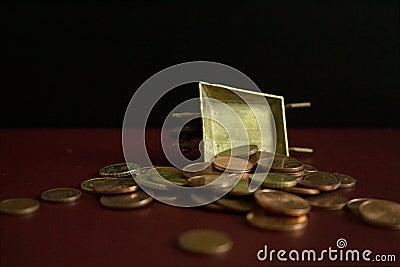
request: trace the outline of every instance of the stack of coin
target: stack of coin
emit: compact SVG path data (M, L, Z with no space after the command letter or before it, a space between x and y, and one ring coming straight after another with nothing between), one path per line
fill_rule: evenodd
M139 165L134 163L120 163L106 166L100 169L99 172L100 178L94 178L81 182L81 188L83 191L97 194L100 196L100 203L105 207L115 209L129 209L141 207L151 203L153 199L144 192L139 190L139 188L132 176L139 175Z
M386 200L370 198L357 198L350 200L347 204L347 208L352 212L358 216L364 221L370 225L382 228L396 230L400 230L400 203L395 202Z
M298 196L285 192L269 189L264 189L262 190L258 190L254 193L254 197L258 206L258 208L249 212L246 217L247 221L253 226L260 228L269 230L288 231L302 229L307 225L308 219L307 214L311 211L311 206L309 202Z

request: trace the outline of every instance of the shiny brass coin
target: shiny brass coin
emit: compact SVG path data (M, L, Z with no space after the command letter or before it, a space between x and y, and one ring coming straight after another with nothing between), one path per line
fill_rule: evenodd
M119 163L121 164L117 164L109 165L104 167L99 170L99 175L102 177L118 177L116 178L123 177L129 177L136 174L136 173L140 166L138 164L134 163Z
M400 203L385 200L371 199L373 200L368 200L362 203L359 207L359 212L362 219L369 224L389 229L400 230Z
M295 177L281 173L273 173L269 172L265 180L264 180L262 184L262 187L276 188L283 188L295 186L297 184L297 180Z
M356 199L351 199L346 205L348 209L354 213L354 214L359 215L359 206L364 202L368 200L371 200L371 198L354 198Z
M339 187L342 188L349 188L355 186L356 182L356 179L350 176L344 174L336 173L335 173L339 178L341 182L341 183Z
M251 200L239 199L219 198L221 199L216 200L216 203L222 206L227 208L232 211L241 212L249 212L255 208L255 202Z
M319 195L307 197L306 200L309 201L312 206L316 208L327 210L332 210L332 211L336 210L340 210L344 208L348 202L347 198L339 194L333 193L324 193Z
M137 191L138 187L136 183L133 179L121 178L114 178L116 179L101 181L97 181L93 184L93 188L96 193L103 194L120 194L132 192Z
M229 179L226 179L230 177L231 176L223 176L223 177L219 175L199 175L201 176L197 176L189 178L188 181L189 185L194 187L198 186L202 186L215 182L213 185L216 189L222 189L231 187L234 183L234 176ZM221 179L218 178L222 177L221 178Z
M246 160L238 158L232 157L218 157L213 160L213 165L216 169L224 171L225 170L229 172L238 172L242 173L245 172L249 172L254 166L252 163Z
M46 191L41 194L41 198L46 201L63 203L72 202L78 200L81 196L82 194L80 190L73 188L54 188L56 189L51 189Z
M100 177L102 178L95 178L84 181L81 183L80 188L84 191L92 193L94 192L93 186L95 182L102 181L111 180L116 178L104 177Z
M188 181L184 178L183 174L180 169L173 167L156 167L147 173L154 182L161 182L162 180L166 180L171 183L176 185L183 186L188 185Z
M178 246L183 250L195 253L204 254L219 254L224 253L230 250L233 246L233 242L229 236L222 232L208 229L198 229L185 232L178 237Z
M275 190L266 189L262 190L257 190L254 194L255 199L258 205L264 209L275 213L280 214L291 216L301 216L307 214L311 210L311 206L309 202L302 198L298 196L285 192Z
M259 228L268 230L285 231L289 231L298 230L303 228L307 225L308 221L307 215L303 215L298 217L294 217L278 215L269 214L264 211L260 210L255 210L247 214L246 218L249 223L253 226Z
M127 209L138 208L147 205L153 201L153 198L148 195L142 191L137 191L139 192L128 194L114 195L106 196L102 196L100 199L100 203L104 206L108 208L117 209Z
M308 195L315 195L320 193L320 190L311 188L307 188L299 187L293 186L295 187L291 187L281 188L281 190L287 192L295 194Z
M249 192L249 181L247 180L239 180L239 182L233 187L231 191L228 192L228 195L235 196L245 196L253 194Z
M256 153L258 150L258 146L256 145L243 145L241 146L235 147L221 152L216 155L216 157L247 157L251 155Z
M169 166L157 166L159 167L155 167L153 171L152 169L149 173L150 174L154 173L155 171L159 173L159 174L163 176L166 175L172 175L183 176L183 174L181 170L177 168Z
M27 214L31 213L39 209L40 205L39 201L36 200L31 198L11 198L0 201L0 212L6 214L20 215Z
M308 174L318 172L318 170L313 166L306 164L304 164L304 170L305 174Z
M267 167L271 165L273 161L275 154L270 152L262 151L258 151L254 154L253 154L249 157L249 161L256 165L259 163L260 163L260 165Z
M271 170L277 172L298 172L303 170L304 168L302 163L296 159L292 157L281 154L276 154L271 166ZM263 164L260 161L259 164Z
M303 170L296 172L287 172L283 174L289 175L294 177L298 180L302 179L304 177L305 173L305 171Z
M171 185L164 179L160 180L156 182L152 180L150 176L146 174L145 174L140 173L136 175L136 179L139 180L140 180L140 185L149 189L161 191L167 191L171 189Z
M153 166L147 166L145 167L140 167L136 172L136 174L148 174L149 172L154 170L156 168Z
M301 186L312 188L316 188L322 191L332 191L336 189L340 186L341 182L339 176L336 174L328 172L319 171L314 173L309 174L302 179L298 181L298 184L303 185Z
M221 173L221 171L215 170L212 165L212 162L198 162L200 163L196 163L190 164L184 167L182 170L183 175L188 178L200 175L220 175Z

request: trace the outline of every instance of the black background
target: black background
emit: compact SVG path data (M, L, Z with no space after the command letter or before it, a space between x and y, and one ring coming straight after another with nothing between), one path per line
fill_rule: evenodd
M286 103L312 101L312 108L287 111L288 127L398 127L399 81L399 1L378 1L293 1L255 2L245 1L241 4L231 1L186 1L169 3L144 1L91 3L87 2L10 2L1 4L3 59L2 96L0 118L2 127L121 127L126 107L135 91L146 79L165 68L183 62L201 60L213 61L229 65L245 73L265 92L284 96ZM167 114L172 107L184 99L198 96L197 85L192 84L176 90L158 104L149 122L149 126L160 126L162 121L160 114Z

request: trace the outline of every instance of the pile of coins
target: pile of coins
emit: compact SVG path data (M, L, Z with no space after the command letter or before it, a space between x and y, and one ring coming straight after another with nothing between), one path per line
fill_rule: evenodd
M230 189L227 194L213 202L200 206L213 211L244 214L249 224L258 228L279 231L291 231L304 228L309 220L309 214L312 209L320 209L333 211L340 210L346 207L370 225L391 229L400 230L400 204L386 200L366 198L348 199L338 193L339 189L355 186L356 179L344 174L321 171L294 158L283 154L261 151L254 145L231 148L216 155L212 162L202 162L190 164L181 170L173 167L141 167L134 163L124 163L109 165L99 170L99 176L82 182L80 186L82 191L99 195L99 201L105 208L118 209L132 209L142 207L153 202L153 198L140 189L132 177L140 177L141 185L146 191L156 194L159 200L174 200L179 197L170 193L171 184L187 187L197 187L213 183L215 191ZM232 246L232 240L223 233L209 229L198 229L182 233L178 238L178 246L187 251L204 254L216 254L228 251ZM40 202L30 198L13 198L0 201L0 212L11 214L26 214L39 210ZM81 197L81 191L73 188L56 188L42 192L41 200L61 203L76 201ZM251 179L262 178L261 187L251 194L248 189ZM203 204L203 199L193 196L193 200ZM220 183L221 176L229 177ZM238 181L233 185L232 180Z
M123 163L106 166L100 169L98 174L102 177L87 180L81 183L81 189L86 192L100 194L100 203L105 207L113 209L130 209L142 207L149 204L153 201L153 198L148 195L144 192L140 190L136 182L132 179L132 175L135 175L137 170L139 170L139 165L132 163L127 164Z

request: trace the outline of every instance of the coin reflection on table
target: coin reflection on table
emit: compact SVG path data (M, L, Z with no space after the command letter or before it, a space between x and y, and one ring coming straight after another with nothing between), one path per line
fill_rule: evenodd
M142 207L151 203L153 199L152 197L141 191L137 191L139 192L128 194L114 195L110 195L102 196L100 199L100 203L104 206L108 208L117 209L129 209Z

